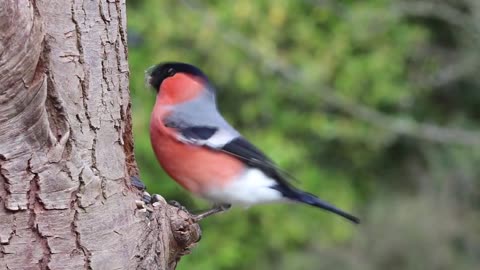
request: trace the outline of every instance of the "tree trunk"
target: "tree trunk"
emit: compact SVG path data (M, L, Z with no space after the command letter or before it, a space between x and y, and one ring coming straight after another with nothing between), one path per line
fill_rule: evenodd
M174 269L179 258L191 248L200 237L199 226L192 222L188 214L162 202L150 212L138 211L135 201L140 199L142 193L130 184L130 176L138 174L134 157L128 84L129 75L127 58L125 1L41 0L0 0L0 269Z

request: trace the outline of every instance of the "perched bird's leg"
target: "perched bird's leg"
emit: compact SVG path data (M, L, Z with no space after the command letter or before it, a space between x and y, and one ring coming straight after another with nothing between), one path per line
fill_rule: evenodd
M226 211L226 210L230 209L231 205L229 204L215 204L214 207L198 214L190 214L191 218L196 222L198 222L209 216ZM169 202L168 200L168 204L173 206L185 212L190 213L185 207L178 202L174 200L170 200Z
M211 209L199 214L192 215L192 219L196 222L198 222L207 217L215 214L223 212L231 208L231 205L229 204L218 204L220 205L216 205Z

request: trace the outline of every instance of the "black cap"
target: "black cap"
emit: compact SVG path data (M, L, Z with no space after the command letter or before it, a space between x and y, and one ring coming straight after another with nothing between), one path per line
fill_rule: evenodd
M208 78L201 70L194 66L186 63L176 62L165 62L154 66L150 68L146 71L147 75L146 74L147 83L157 91L158 91L161 84L165 79L172 76L176 73L184 73L200 77L208 83Z

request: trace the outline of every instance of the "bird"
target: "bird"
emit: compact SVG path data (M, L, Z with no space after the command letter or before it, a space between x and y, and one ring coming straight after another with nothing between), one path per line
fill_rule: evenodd
M218 109L216 99L216 90L203 71L191 64L180 62L163 62L147 69L145 79L147 85L156 91L156 100L151 114L150 125L150 134L151 144L158 162L166 173L186 190L213 203L213 208L194 217L197 221L214 214L225 211L233 205L248 207L259 204L282 202L293 202L307 204L336 214L354 223L360 223L359 219L310 193L301 190L293 186L290 175L281 169L265 154L245 138L225 120Z

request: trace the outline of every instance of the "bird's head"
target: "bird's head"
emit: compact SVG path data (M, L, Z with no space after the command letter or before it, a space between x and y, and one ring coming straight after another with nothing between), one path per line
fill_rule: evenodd
M147 69L145 79L147 84L161 94L167 96L174 101L183 101L199 95L204 91L211 91L213 94L213 89L210 85L208 78L200 69L190 64L178 62L164 62Z

